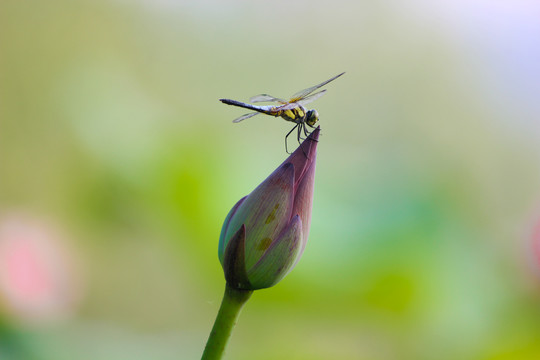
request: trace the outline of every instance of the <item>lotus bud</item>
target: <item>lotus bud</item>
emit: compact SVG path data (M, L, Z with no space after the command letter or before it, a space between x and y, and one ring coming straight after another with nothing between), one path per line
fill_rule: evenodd
M317 146L320 128L316 128L307 138L278 168L251 193L237 202L226 217L221 231L218 254L228 285L234 288L244 290L254 290L271 287L276 284L294 268L305 248L310 228Z

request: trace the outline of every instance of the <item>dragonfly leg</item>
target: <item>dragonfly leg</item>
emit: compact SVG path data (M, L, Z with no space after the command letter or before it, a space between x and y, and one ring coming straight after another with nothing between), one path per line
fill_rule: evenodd
M303 131L305 137L302 137L300 128L299 131L299 141L302 140L300 141L306 140L306 139L309 134L307 131L307 129L305 123L302 123L302 125L300 127Z
M299 122L298 137L298 142L305 140L306 139L301 136L302 129L305 135L306 133L305 122L301 122L300 124Z
M304 129L304 134L307 138L308 137L310 133L308 131L306 126L304 124L303 131Z
M287 141L287 139L289 136L300 124L296 124L287 134L285 138L285 143L286 151L289 155L290 154L292 153L288 152Z
M308 127L304 126L304 130L307 137L310 137L308 136L312 133L306 128ZM318 140L311 139L314 141L318 142ZM315 126L310 126L311 128L315 128Z
M298 126L299 126L297 133L298 144L299 142L300 146L300 149L301 147L302 151L306 157L307 159L308 157L304 149L303 143L300 142L300 139L304 140L306 139L301 138L301 133L302 129L303 129L305 133L305 124L306 123L302 122L297 125Z

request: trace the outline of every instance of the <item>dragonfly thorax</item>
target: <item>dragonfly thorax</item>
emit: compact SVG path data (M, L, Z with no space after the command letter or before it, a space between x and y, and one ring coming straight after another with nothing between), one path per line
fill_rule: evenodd
M283 110L278 107L275 116L279 116L283 118L284 120L296 123L301 123L305 121L307 113L306 109L302 106L298 104L295 107Z

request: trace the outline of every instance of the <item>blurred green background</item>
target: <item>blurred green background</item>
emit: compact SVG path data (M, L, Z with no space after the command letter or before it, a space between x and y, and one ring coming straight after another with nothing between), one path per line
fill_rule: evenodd
M275 288L256 292L243 311L227 352L227 359L485 360L540 359L540 275L533 251L533 226L540 218L540 101L540 4L534 1L283 1L178 1L168 0L28 1L0 0L0 360L198 359L201 354L221 300L225 280L216 254L220 229L228 210L286 158L282 139L291 126L280 119L260 116L236 125L230 122L245 112L217 102L222 96L243 101L263 91L282 98L346 70L346 75L328 85L328 94L313 104L322 118L311 234L307 249L295 270Z

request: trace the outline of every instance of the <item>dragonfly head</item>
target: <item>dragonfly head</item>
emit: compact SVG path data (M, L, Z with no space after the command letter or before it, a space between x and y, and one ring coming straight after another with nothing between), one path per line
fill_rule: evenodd
M306 121L305 119L306 124L310 126L310 127L314 127L314 126L317 122L319 120L319 116L317 111L313 109L311 110L309 110L306 115Z

